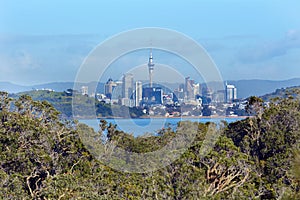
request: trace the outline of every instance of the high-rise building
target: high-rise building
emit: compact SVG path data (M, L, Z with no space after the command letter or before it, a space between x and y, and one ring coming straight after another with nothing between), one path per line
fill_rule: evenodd
M223 103L225 98L225 90L219 90L215 91L212 95L212 102L217 103Z
M128 73L123 75L123 88L122 92L123 94L123 98L130 99L132 95L133 91L133 74Z
M151 87L153 87L153 76L154 66L152 53L152 49L151 49L148 63L149 77L150 88Z
M186 77L185 80L185 85L184 90L186 97L188 100L193 99L194 99L195 95L194 97L194 90L193 88L194 84L194 80L191 80L190 77Z
M111 78L109 78L105 85L105 94L107 98L112 99L113 90L114 90L117 85Z
M232 102L233 100L237 99L237 88L233 85L228 85L226 82L225 96L227 104L228 103Z
M140 81L136 81L135 84L135 105L136 107L140 106L140 102L142 101L142 82Z
M193 87L193 97L195 97L195 96L200 94L200 84L199 83L195 84L194 82Z
M123 95L123 82L121 81L115 81L116 86L113 90L112 94L112 98L110 98L115 100L117 99L121 99Z
M163 89L159 87L149 87L147 88L143 88L142 96L143 100L143 103L147 105L163 104Z
M206 86L204 86L202 90L203 104L206 104L207 105L211 103L213 95L213 93L212 89Z

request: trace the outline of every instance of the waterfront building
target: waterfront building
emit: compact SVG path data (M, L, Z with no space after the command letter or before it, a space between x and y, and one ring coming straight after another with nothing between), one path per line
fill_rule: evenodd
M134 102L133 99L126 98L122 98L121 101L121 105L129 107L133 107L134 106Z
M88 86L82 86L81 89L81 94L84 95L88 95Z

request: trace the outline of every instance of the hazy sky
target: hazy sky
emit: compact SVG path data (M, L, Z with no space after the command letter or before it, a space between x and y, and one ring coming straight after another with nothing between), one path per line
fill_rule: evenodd
M300 77L300 1L296 0L208 0L204 1L194 0L181 1L169 0L154 0L150 1L136 0L109 0L105 1L95 0L78 1L74 0L0 0L0 81L8 81L21 84L32 84L59 81L73 81L80 66L84 59L95 46L111 36L130 29L145 27L158 27L172 29L183 33L194 39L205 48L215 62L224 80L255 79L270 79L279 80Z

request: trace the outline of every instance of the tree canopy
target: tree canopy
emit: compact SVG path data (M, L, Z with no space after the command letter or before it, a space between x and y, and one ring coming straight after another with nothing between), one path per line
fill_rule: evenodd
M118 171L106 165L86 146L82 139L82 134L93 143L97 143L100 150L109 151L112 144L129 152L144 153L158 150L170 142L179 132L181 127L188 127L182 131L189 132L188 128L193 126L192 122L179 123L177 130L163 129L157 136L143 137L135 137L118 130L113 124L109 124L103 119L100 124L100 131L96 132L86 125L60 118L59 112L49 103L45 101L34 101L31 97L24 95L12 100L6 92L0 92L0 199L152 199L289 199L300 199L299 147L300 131L300 104L298 99L289 95L285 98L274 101L269 107L263 107L256 116L229 124L196 123L197 129L195 137L191 144L180 157L170 164L153 172L133 173ZM205 139L209 133L212 137L217 135L215 144ZM132 162L131 158L124 161L116 161L116 165L125 165ZM203 153L201 147L205 144L212 147ZM260 100L253 98L253 105L261 106ZM107 139L102 139L105 132ZM147 165L148 159L143 162Z

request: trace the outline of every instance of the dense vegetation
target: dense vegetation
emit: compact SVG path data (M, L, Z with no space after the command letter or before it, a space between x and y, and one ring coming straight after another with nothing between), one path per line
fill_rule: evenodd
M111 145L133 152L140 153L150 152L160 149L179 133L168 129L161 130L158 136L144 137L135 137L117 130L115 126L102 121L100 125L101 131L97 132L85 125L76 122L62 121L57 110L47 102L34 101L28 96L24 95L16 99L10 99L7 93L0 93L0 199L147 199L300 199L300 156L299 152L300 128L300 101L296 98L288 95L283 99L276 99L268 107L264 107L261 99L252 96L249 107L257 116L230 124L225 124L218 126L209 123L203 124L196 124L197 132L191 146L173 163L156 171L145 173L132 173L117 171L97 160L93 152L88 151L82 140L82 135L89 136L92 141L98 143L100 150L107 151ZM200 150L209 127L213 127L212 134L219 135L215 144L203 154ZM196 123L186 122L177 126L193 127ZM124 163L120 162L115 164L124 165L134 161L129 159ZM103 140L103 132L107 133L107 138ZM144 160L146 166L148 160Z

